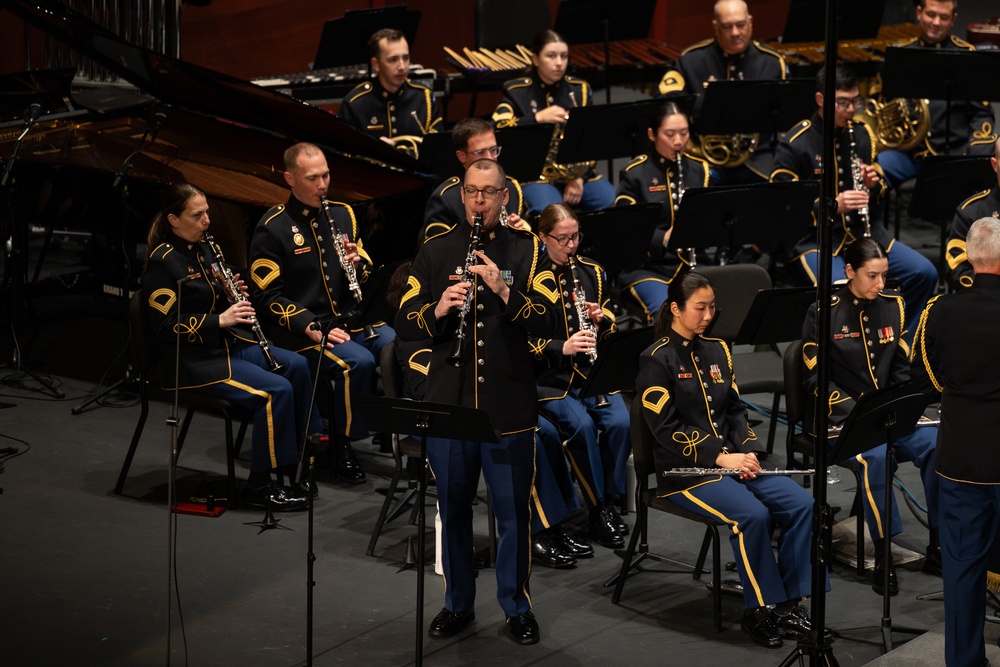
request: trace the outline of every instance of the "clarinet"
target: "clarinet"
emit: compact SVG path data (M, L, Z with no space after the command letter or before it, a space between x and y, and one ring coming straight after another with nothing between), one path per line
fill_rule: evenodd
M866 191L861 172L861 164L860 159L856 152L856 148L854 136L854 124L849 121L847 127L850 145L850 158L854 189L860 191ZM864 237L871 237L870 217L867 205L858 210L858 214L864 226Z
M347 252L343 234L337 229L335 220L329 208L329 202L325 196L320 196L321 209L329 225L333 244L340 265L347 279L349 290L356 302L356 308L361 308L362 294L353 262L347 260ZM373 330L372 324L365 324L364 329L364 340L368 341L381 336Z
M226 264L224 256L213 235L206 231L203 238L214 256L210 264L210 270L213 278L222 288L228 300L231 304L248 300L240 289L231 271ZM279 372L284 367L275 358L272 353L267 340L256 317L251 315L251 327L271 372Z
M474 297L476 276L469 269L477 263L478 258L475 254L480 238L483 219L482 213L477 213L474 218L472 233L463 271L459 282L470 283L470 287L466 293L464 300L458 312L459 318L453 349L447 360L449 364L455 367L460 367L464 365L463 352L464 343L467 335L465 331L469 312L472 308L472 304Z
M682 163L683 159L683 153L679 150L676 155L677 177L678 183L676 193L676 200L673 204L674 213L678 210L681 204L685 191ZM689 265L692 270L697 268L696 248L687 248L689 259Z
M598 328L590 318L586 303L586 294L579 277L575 256L567 255L567 263L570 269L573 285L573 301L576 309L580 330L593 333L595 341L595 347L585 353L593 366L597 359L596 342ZM605 395L599 394L595 400L595 408L609 407L610 403Z

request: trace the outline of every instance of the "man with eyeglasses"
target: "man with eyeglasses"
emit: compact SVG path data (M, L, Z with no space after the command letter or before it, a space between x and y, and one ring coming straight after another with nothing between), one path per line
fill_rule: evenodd
M894 187L906 180L917 177L919 161L930 155L989 155L992 151L993 141L997 138L992 107L988 101L963 99L950 102L939 100L928 100L929 125L927 133L914 147L906 151L886 150L878 155L889 187ZM916 0L916 17L920 32L919 36L901 42L895 46L911 49L940 49L950 51L974 51L976 47L951 33L958 14L958 0Z
M881 217L871 210L875 201L881 197L886 188L876 157L874 137L867 125L850 121L863 100L859 95L858 76L841 61L835 66L836 86L835 109L835 147L838 177L836 202L837 213L833 230L833 280L845 276L845 263L840 253L853 240L867 236L874 238L888 251L889 263L888 280L898 280L906 306L906 340L910 339L920 314L937 286L938 271L930 261L892 236ZM771 181L819 180L823 171L823 109L826 71L823 67L817 75L816 110L810 119L802 121L789 130L778 146ZM815 284L820 259L816 234L810 234L794 247L790 264ZM855 187L852 169L852 154L858 157L862 188ZM815 227L820 215L820 203L817 199L812 215Z
M445 606L429 625L430 637L455 636L475 621L476 570L472 525L472 509L481 470L491 495L500 538L496 561L497 599L506 617L505 632L518 644L533 644L539 640L539 627L531 612L527 585L530 568L530 495L534 473L537 396L527 333L552 338L561 314L555 308L554 295L535 288L536 274L544 256L538 239L531 232L499 225L501 208L510 202L505 173L497 161L484 158L471 163L465 173L462 191L466 222L430 239L418 249L396 319L397 335L402 340L431 345L431 359L425 386L426 401L484 409L501 438L499 444L439 439L428 440L428 462L436 479L442 527L443 564L445 579ZM462 321L465 339L457 366L450 359ZM475 215L482 214L482 229L477 247L470 248ZM467 268L474 280L463 281L468 251L474 250L475 263ZM470 301L463 321L460 310L469 295Z
M697 118L701 109L702 93L711 82L737 80L785 80L787 71L785 61L779 53L752 40L753 19L744 0L718 0L714 6L714 17L712 22L715 38L694 44L683 51L677 61L677 69L669 71L664 75L659 87L662 94L682 91L696 97L693 116ZM770 135L759 134L756 148L744 164L736 166L713 166L711 175L713 186L766 181L771 171L773 152L769 149Z
M425 225L419 237L423 241L447 231L464 220L465 212L461 194L462 177L455 176L444 181L428 199L424 217ZM498 159L501 152L491 123L481 118L467 118L458 122L452 130L452 139L456 157L461 164L464 171L473 162L479 159ZM520 183L508 176L506 182L509 198L506 208L507 214L507 224L516 227L520 226L523 209L523 201Z

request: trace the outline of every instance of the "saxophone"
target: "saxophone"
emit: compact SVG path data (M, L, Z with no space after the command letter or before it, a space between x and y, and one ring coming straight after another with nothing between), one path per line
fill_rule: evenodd
M596 343L598 330L598 326L594 324L590 318L586 302L586 294L579 277L575 255L567 255L567 264L570 269L573 285L573 300L579 323L580 330L592 333L595 341L595 347L585 353L593 365L597 359ZM595 407L607 407L610 403L605 395L599 394L595 401Z
M226 265L224 255L210 232L205 231L203 238L214 256L210 264L210 271L214 280L220 284L230 304L249 300L239 288L231 270ZM271 372L279 372L283 367L272 354L267 340L256 317L251 315L251 327Z
M469 269L477 263L478 258L475 253L480 240L483 218L482 213L477 213L474 218L473 227L464 267L459 282L470 283L470 287L466 293L462 304L458 312L459 319L453 349L447 360L449 364L455 367L460 367L464 365L463 350L465 339L467 335L465 330L467 325L468 315L472 308L472 303L474 298L476 277Z
M584 162L568 164L562 164L555 162L558 150L564 135L565 123L555 123L548 150L541 175L541 180L556 183L565 183L581 177L594 166L595 162ZM575 95L575 91L570 90L569 95L574 108L578 106Z
M846 130L848 134L850 146L850 152L851 170L854 189L860 191L868 191L864 184L861 172L861 162L859 157L856 152L856 146L854 136L854 124L849 121ZM857 211L864 227L863 237L871 237L870 217L867 205Z
M363 297L358 280L356 269L353 263L347 259L347 253L344 236L337 228L333 215L329 208L329 202L325 196L320 196L321 209L330 227L331 239L340 264L348 283L348 289L354 298L356 307L360 306ZM364 327L364 340L369 340L379 337L380 334L376 333L371 325L367 323Z

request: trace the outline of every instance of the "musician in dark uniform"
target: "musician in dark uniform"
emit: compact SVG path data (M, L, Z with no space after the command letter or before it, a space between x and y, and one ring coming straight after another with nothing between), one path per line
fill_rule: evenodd
M376 78L358 85L346 95L339 109L338 116L349 124L415 156L419 153L419 145L424 135L438 131L441 117L432 91L428 87L408 81L410 62L409 46L402 32L394 29L382 29L373 34L369 41L371 69L377 74Z
M539 220L539 237L545 245L548 262L540 268L536 282L539 290L547 292L563 315L560 329L552 338L534 338L531 344L536 363L538 394L542 414L556 425L589 512L590 535L597 543L609 548L622 548L628 527L615 508L625 494L626 467L631 450L628 410L619 392L606 396L607 405L600 405L596 397L583 398L578 393L592 366L589 354L596 354L596 344L617 331L615 317L610 308L606 287L607 277L602 267L590 259L576 255L582 236L576 216L563 203L546 206ZM584 301L577 301L577 287L583 292ZM581 309L588 322L581 322Z
M465 172L463 190L468 224L431 239L418 250L396 320L396 329L402 340L430 342L432 353L425 389L426 401L482 408L502 435L500 444L434 439L428 445L428 460L436 479L442 526L445 607L431 623L429 634L437 638L457 634L474 620L476 577L472 527L472 505L481 469L492 497L500 538L496 565L497 599L507 618L505 630L518 644L537 643L539 628L530 610L528 579L530 568L530 496L534 466L534 438L538 409L527 331L550 337L556 326L555 303L533 287L543 257L539 241L532 233L499 225L500 210L509 200L504 172L496 160L475 160ZM483 214L480 243L469 264L470 240L476 214ZM460 322L465 335L458 367L450 362ZM463 318L459 313L471 289L471 301ZM465 263L474 279L463 281Z
M426 207L424 219L425 226L421 234L422 241L446 231L458 224L463 223L465 218L465 209L461 197L462 177L456 176L446 180L437 187L428 200ZM485 158L497 160L502 146L498 146L492 124L487 120L472 117L459 121L452 130L452 138L456 156L464 171L473 161ZM506 185L510 198L506 208L507 216L507 224L517 227L520 223L523 210L523 200L520 183L508 176Z
M966 237L971 224L982 217L1000 217L1000 187L993 188L974 194L961 203L952 221L946 247L946 260L948 265L947 280L953 291L972 286L974 275L973 268L968 259L966 249ZM994 152L990 160L991 166L998 176L998 186L1000 185L1000 138L994 142Z
M657 105L651 116L647 132L653 150L646 154L638 156L620 172L616 205L631 205L650 202L663 203L664 215L654 231L649 248L649 260L638 269L625 272L621 277L621 282L645 310L649 324L654 321L661 305L666 298L669 283L694 260L691 249L677 249L668 251L666 247L673 229L674 219L684 191L691 187L708 187L710 170L706 161L685 153L690 137L690 123L687 115L676 102L668 101Z
M1000 457L996 456L995 438L1000 429L1000 357L989 350L1000 331L1000 221L989 216L975 222L969 230L966 250L975 272L973 284L960 292L939 297L930 302L914 340L913 378L924 390L941 399L941 424L935 456L939 482L945 613L945 663L950 667L986 665L984 642L985 597L987 564L1000 518Z
M916 177L920 160L930 155L988 155L996 138L993 109L988 101L963 99L950 102L943 100L928 100L929 124L927 133L915 147L906 151L886 150L879 153L879 161L889 187L893 187L908 179ZM957 0L916 0L916 16L921 35L896 44L900 47L911 49L938 49L950 51L975 51L975 46L951 33L957 16Z
M173 372L177 359L175 352L178 338L180 342L178 387L234 401L254 413L249 477L241 495L243 506L281 511L303 509L307 502L308 482L286 487L270 479L272 469L294 480L303 435L318 433L322 428L318 410L308 412L312 383L308 364L298 355L268 343L269 352L282 368L274 372L251 327L256 311L249 300L238 300L230 306L225 290L213 277L212 264L217 264L214 253L203 238L211 223L205 194L187 182L169 186L148 234L149 255L141 284L148 317L157 338L163 359L165 389L174 389ZM234 274L239 290L243 292L243 282Z
M551 30L543 30L534 37L531 47L533 70L531 75L505 82L503 97L492 116L497 128L520 126L537 123L549 123L554 125L554 132L559 133L574 108L591 105L591 87L585 80L566 75L569 57L568 45L559 34ZM584 162L564 166L554 162L560 134L554 134L546 164L539 181L523 184L522 188L529 214L537 215L549 204L562 203L584 210L598 210L610 207L614 199L614 188L608 181L594 171L594 162Z
M636 400L641 401L643 416L655 438L654 457L657 474L657 493L688 511L720 521L731 528L729 534L746 606L741 627L756 643L773 649L782 646L782 637L805 637L811 630L808 612L797 603L811 592L810 548L813 500L807 492L787 476L756 476L767 453L748 425L746 410L741 403L729 349L724 341L701 336L715 315L715 294L708 279L692 270L677 277L670 285L669 298L657 316L656 331L660 338L640 355ZM664 472L678 467L721 468L742 471L738 476L715 474L687 477L665 477ZM773 528L781 530L776 560L771 544Z
M694 115L696 119L700 113L704 89L713 81L745 80L785 80L787 70L783 55L752 40L753 19L744 0L718 0L714 6L713 28L716 38L692 45L683 51L677 61L677 69L667 72L660 85L660 92L665 94L682 91L696 96ZM766 181L772 169L773 152L769 146L771 139L770 133L758 134L758 142L748 160L742 165L712 167L712 184L734 184Z
M382 322L372 328L378 336L366 340L365 331L359 325L349 334L338 327L332 329L326 342L321 345L321 332L313 327L314 322L344 315L358 306L349 289L349 281L341 265L329 221L320 211L321 197L325 197L330 181L329 169L323 152L313 144L297 143L284 152L285 179L291 189L288 201L267 211L256 226L251 243L251 274L255 300L260 306L260 317L269 333L279 344L302 354L315 370L318 355L323 352L322 371L335 379L330 449L332 470L343 480L358 484L365 480L365 474L351 447L351 441L368 438L368 428L351 407L356 397L370 394L374 390L375 369L383 347L393 341L394 331ZM329 208L344 244L346 259L353 266L359 286L368 280L372 271L372 262L363 248L353 210L342 203L330 203Z
M889 251L890 263L889 279L899 281L906 308L906 330L912 331L926 303L936 288L938 275L935 267L930 261L893 237L879 215L873 215L871 208L886 190L876 160L874 137L867 125L849 123L861 103L856 74L843 63L836 64L835 143L838 176L836 201L837 212L833 229L833 275L835 279L844 273L845 261L842 255L845 247L854 240L869 235ZM823 104L825 84L825 67L817 74L816 111L810 119L802 121L789 130L778 146L771 180L775 182L794 180L819 180L823 172ZM815 284L820 260L818 243L815 232L802 239L792 251L791 266ZM820 203L818 198L812 213L814 227L820 215ZM858 158L858 176L853 175L852 154ZM864 186L857 189L856 180Z
M830 426L841 426L862 394L909 380L909 349L905 337L902 297L882 292L892 259L874 238L862 238L849 245L844 253L848 283L834 294L830 307L831 343L829 395L825 401L828 405ZM895 501L887 513L885 506L885 480L886 448L884 444L856 456L850 463L860 474L865 491L862 495L866 522L875 545L875 564L872 587L879 594L883 593L885 564L883 556L884 540L902 532L901 520ZM928 426L896 440L892 446L920 469L928 511L930 534L926 565L929 571L940 573L940 549L938 541L938 487L933 458L937 428ZM809 309L803 328L803 359L806 370L805 384L809 397L817 397L818 318L817 307L814 303ZM890 595L898 594L898 582L894 568L890 562ZM811 419L814 411L809 409L806 429L815 435Z

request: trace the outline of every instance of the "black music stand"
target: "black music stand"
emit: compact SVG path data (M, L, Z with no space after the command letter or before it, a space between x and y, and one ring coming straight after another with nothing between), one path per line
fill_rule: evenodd
M461 164L457 160L452 140L452 132L437 132L424 135L420 147L418 162L426 172L441 180L462 174Z
M647 203L631 206L623 206L579 214L578 219L583 238L578 254L596 260L610 276L616 276L623 271L635 269L646 261L652 236L662 216L662 205L657 203Z
M547 124L533 124L496 130L495 135L498 145L503 148L499 160L507 175L522 182L536 181L541 172L546 159L552 135L552 127Z
M797 181L705 188L692 188L686 191L675 218L674 228L667 246L670 251L680 248L694 248L701 249L715 246L728 249L732 253L745 244L766 245L774 257L776 249L784 244L792 244L812 231L809 225L810 212L819 193L819 181Z
M312 69L322 69L368 62L368 41L373 34L382 28L393 28L401 31L412 50L421 15L420 11L407 9L405 5L395 5L387 7L346 11L342 17L329 20L324 24Z
M584 398L626 390L634 390L636 377L638 373L638 360L642 352L656 340L654 328L648 326L637 329L617 332L599 344L597 359L580 388L579 395Z
M778 134L803 119L810 117L815 108L815 81L810 79L792 79L783 81L757 80L714 81L708 84L702 96L695 102L698 134L741 134L766 133L770 138L769 150L774 151Z
M886 49L885 62L882 69L883 93L887 98L923 98L946 101L949 107L953 100L1000 100L1000 79L994 75L1000 66L1000 54L989 51L956 51L941 49L933 49L891 47ZM951 115L945 114L946 123L945 137L950 137Z
M558 7L553 29L567 40L567 44L604 43L604 63L606 103L611 104L610 90L610 41L648 38L652 23L656 0L563 0Z
M950 223L958 207L965 198L978 191L988 189L996 184L996 176L991 167L989 156L935 156L924 159L920 164L908 212L911 217L937 222L940 229L940 254L938 266L944 271L947 239L950 230Z
M355 326L370 325L381 322L389 322L394 318L397 308L387 300L386 294L390 280L395 272L407 259L380 266L363 286L363 297L361 303L355 307L359 312L359 318L351 324Z
M874 39L878 33L885 7L885 0L839 0L838 23L838 35L840 39ZM792 0L782 37L782 43L820 41L824 40L824 25L827 0Z
M500 441L499 435L493 429L487 413L475 408L401 399L368 396L357 398L354 405L359 408L364 419L370 424L378 424L381 430L419 437L422 462L426 460L428 437L459 439L495 443ZM417 503L418 509L417 587L416 618L415 664L422 666L424 585L425 533L425 502L427 475L423 474L420 479Z
M892 464L893 442L913 432L931 398L917 389L909 382L868 393L860 397L848 417L835 445L831 446L829 465L840 464L885 442L886 446L885 511L888 516L891 507L893 490L892 482L893 470ZM883 651L892 651L892 631L919 635L927 630L893 626L890 613L889 576L891 560L891 536L887 534L884 543L883 557L885 562L883 585L883 611L880 626L853 628L834 633L839 635L881 631Z
M734 340L734 344L769 345L794 340L801 336L801 324L805 319L808 309L816 300L816 289L812 287L790 287L762 290L757 293Z
M583 159L600 160L634 156L646 151L649 144L647 130L652 110L664 100L653 99L634 102L577 107L570 110L556 159L560 163L574 163ZM690 95L680 99L673 98L682 105L693 99Z

